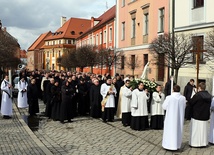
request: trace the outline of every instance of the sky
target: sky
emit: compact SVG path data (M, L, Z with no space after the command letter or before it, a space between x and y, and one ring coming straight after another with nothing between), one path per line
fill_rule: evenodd
M60 20L62 16L66 17L68 21L72 17L89 19L93 16L94 18L98 17L113 6L116 2L116 0L1 0L0 7L0 19L2 23L2 27L6 27L7 31L14 37L17 39L22 49L27 50L39 36L40 34L45 33L49 31L55 32L60 26Z

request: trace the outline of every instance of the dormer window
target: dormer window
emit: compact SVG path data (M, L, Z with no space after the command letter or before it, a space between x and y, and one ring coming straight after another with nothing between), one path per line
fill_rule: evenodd
M75 31L71 31L71 34L74 35L75 35Z
M84 33L82 31L78 33L80 34L80 35Z

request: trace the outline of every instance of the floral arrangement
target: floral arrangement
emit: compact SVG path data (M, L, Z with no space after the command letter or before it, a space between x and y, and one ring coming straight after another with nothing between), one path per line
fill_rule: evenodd
M138 87L139 80L140 81L142 81L144 85L144 89L146 89L150 92L154 92L156 89L157 83L151 81L147 79L134 79L134 80L130 82L130 86L134 89Z

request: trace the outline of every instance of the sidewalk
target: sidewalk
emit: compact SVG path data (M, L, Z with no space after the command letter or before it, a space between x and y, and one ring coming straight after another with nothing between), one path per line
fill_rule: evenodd
M52 154L46 147L35 135L30 129L21 117L21 116L15 104L13 102L13 114L12 119L3 119L1 115L0 120L0 154L3 155L52 155Z
M127 127L123 127L120 121L116 120L113 122L104 123L99 119L95 119L88 117L76 117L72 123L68 123L62 124L58 121L52 121L41 115L38 116L39 122L39 128L32 132L23 119L23 115L28 116L27 109L19 109L19 111L14 103L13 106L13 113L14 115L12 119L3 119L0 116L0 155L50 155L54 154L59 155L127 155L214 155L214 146L210 145L205 148L192 148L188 146L189 134L189 121L185 121L183 135L182 146L180 150L175 152L164 150L161 145L162 141L163 130L157 130L135 131ZM44 112L45 105L40 101L40 112Z

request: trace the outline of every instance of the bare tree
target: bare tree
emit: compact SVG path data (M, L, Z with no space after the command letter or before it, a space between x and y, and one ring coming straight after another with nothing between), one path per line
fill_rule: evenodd
M213 60L214 54L214 27L212 30L207 33L205 41L205 44L207 52L204 53L205 58L209 60Z
M74 68L78 67L77 66L76 54L76 50L74 49L67 49L69 50L65 51L63 55L61 56L63 57L59 57L57 60L58 63L62 65L61 66L69 69Z
M83 46L77 49L76 54L77 66L81 68L82 71L84 69L82 68L89 66L91 67L91 71L93 72L93 67L96 63L96 55L97 53L93 50L93 46L87 45L85 46Z
M138 59L138 56L134 55L129 56L131 57L127 57L129 58L125 60L127 61L125 61L128 68L129 68L132 70L132 74L134 77L134 73L135 69L140 67L140 63L142 62Z
M176 34L175 33L174 38L172 34L165 34L159 36L152 41L149 47L150 50L153 55L154 59L157 63L158 65L163 65L164 65L172 69L173 73L172 71L173 74L175 69L175 81L177 82L178 73L180 68L190 62L191 59L192 61L192 54L190 51L193 47L192 35ZM165 61L164 62L163 64L159 64L158 63L158 61L157 61L159 56L163 56Z
M108 66L108 69L110 75L111 66L112 67L113 65L117 65L121 63L121 58L122 52L120 52L114 53L114 51L110 49L102 48L98 50L97 56L96 61L97 59L96 63L101 66L101 73L102 71L102 66L104 65Z

